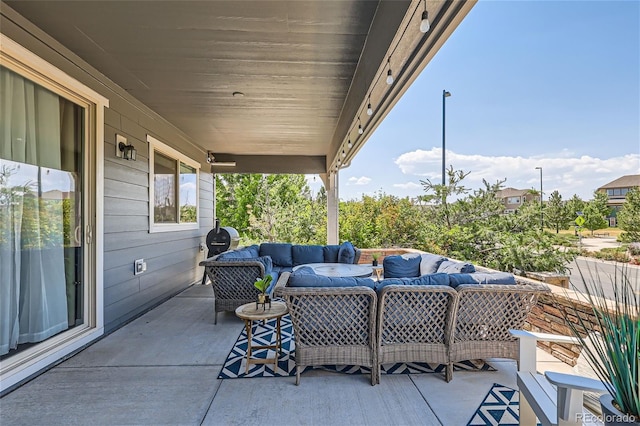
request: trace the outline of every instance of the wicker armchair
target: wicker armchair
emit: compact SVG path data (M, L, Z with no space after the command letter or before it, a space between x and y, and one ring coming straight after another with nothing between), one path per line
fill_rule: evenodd
M457 298L457 292L450 287L437 285L429 286L401 285L390 285L382 289L379 295L378 320L378 377L380 374L379 365L386 364L412 362L425 362L443 364L447 365L445 376L447 382L451 380L453 369L453 365L449 357L449 342L453 320L454 309Z
M276 286L275 295L283 297L288 307L294 329L296 371L296 386L300 381L300 375L306 366L321 365L357 365L371 368L371 385L378 383L378 369L376 341L376 322L377 294L371 289L366 287L296 288ZM284 272L278 283L284 280L285 284L289 274Z
M246 303L255 302L259 291L253 286L257 278L263 278L265 274L264 264L257 260L241 260L233 261L229 260L221 261L216 260L217 256L201 261L200 266L205 266L205 272L212 282L212 287L214 295L214 324L217 324L217 313L223 311L235 311L236 308Z
M509 329L522 329L531 310L536 305L538 297L541 293L550 291L545 285L537 285L529 280L523 282L519 279L518 285L497 285L493 284L473 285L461 285L457 287L458 297L450 346L450 358L451 362L473 359L482 359L494 357L501 358L519 359L518 340L510 334Z

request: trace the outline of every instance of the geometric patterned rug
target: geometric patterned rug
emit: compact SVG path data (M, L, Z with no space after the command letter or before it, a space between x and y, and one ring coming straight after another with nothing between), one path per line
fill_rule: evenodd
M495 383L467 425L468 426L484 425L501 426L517 426L519 423L519 392L508 387Z
M255 377L288 377L296 375L295 356L295 345L293 337L293 328L289 315L284 315L281 320L282 353L279 357L277 367L274 372L274 364L253 364L248 373L245 373L246 363L247 339L246 330L243 328L234 346L231 350L217 378L224 379ZM395 374L444 373L446 366L437 364L419 363L403 363L399 364L382 365L380 374ZM273 319L264 324L260 322L254 322L252 333L253 345L265 345L274 344L276 340L275 325L277 320ZM476 371L496 371L493 367L481 360L470 360L453 364L455 371L469 370ZM370 368L358 366L329 366L318 367L307 366L305 372L315 368L349 374L370 374ZM252 356L256 358L271 358L276 354L273 349L253 350Z

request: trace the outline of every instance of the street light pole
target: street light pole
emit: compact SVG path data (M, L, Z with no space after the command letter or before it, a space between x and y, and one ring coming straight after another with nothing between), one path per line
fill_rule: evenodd
M537 167L534 169L539 169L540 171L540 222L541 232L543 229L543 184L542 171L542 167Z
M451 93L443 89L442 98L442 185L445 186L445 99L451 96Z

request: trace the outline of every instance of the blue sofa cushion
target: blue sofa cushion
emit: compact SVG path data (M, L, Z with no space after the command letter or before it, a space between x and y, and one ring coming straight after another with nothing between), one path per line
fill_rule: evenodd
M293 266L304 264L315 263L323 263L324 261L323 247L318 245L293 245L292 250Z
M323 262L328 263L338 263L338 254L340 249L340 245L325 245L327 246L323 246L323 254L324 258Z
M429 274L420 276L416 278L386 278L381 281L376 283L375 289L377 291L389 285L442 285L449 286L449 275L445 273L436 273L434 274Z
M512 285L516 284L515 278L512 274L504 272L496 272L494 273L460 273L448 274L449 278L449 285L453 288L463 284L501 284Z
M261 243L259 251L260 256L270 256L272 259L274 265L293 267L292 250L292 245L289 243Z
M435 254L425 253L421 254L420 271L420 275L430 274L438 272L438 268L443 262L447 260L447 258Z
M375 282L369 278L336 277L329 277L306 273L299 274L297 271L290 275L288 282L288 287L344 287L365 286L373 289L375 285Z
M287 266L283 266L277 265L274 264L272 270L274 272L280 273L285 272L292 272L292 267Z
M355 260L355 249L352 243L348 241L341 243L338 253L338 263L353 264Z
M391 256L386 256L383 261L384 274L385 278L403 278L418 277L420 274L420 267L421 257L418 255L393 255Z
M252 252L246 248L235 250L222 253L218 256L217 260L233 260L252 259L258 256L253 256Z
M261 256L256 258L256 260L260 261L264 266L265 270L265 274L266 274L270 273L273 269L273 264L272 260L270 256Z
M315 270L314 272L313 268L306 266L304 266L297 269L292 274L298 275L309 274L316 275Z
M475 273L475 266L469 263L457 262L448 260L444 260L440 265L437 270L437 272L452 273Z
M259 257L259 247L256 243L256 245L253 245L245 247L246 250L250 253L252 258L256 258Z

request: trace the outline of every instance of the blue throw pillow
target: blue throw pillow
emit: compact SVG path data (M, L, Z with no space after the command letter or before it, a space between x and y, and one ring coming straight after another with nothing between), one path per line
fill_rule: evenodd
M353 264L355 260L355 249L351 242L346 241L340 245L338 253L338 263Z
M292 250L292 245L289 243L262 243L259 250L260 256L270 256L272 259L274 265L293 267Z
M449 285L453 288L463 284L499 284L512 285L516 284L515 278L512 274L504 272L496 272L494 273L460 273L448 274L449 278Z
M421 257L418 255L411 256L403 255L405 256L396 255L391 256L386 256L383 261L384 277L389 278L418 277L420 274L420 267Z
M304 264L317 263L323 263L324 261L323 247L318 245L293 245L292 250L293 266Z
M475 273L475 266L469 263L457 262L448 260L444 260L440 265L437 270L437 272L442 272L451 274L452 273Z
M338 263L338 254L341 246L339 245L327 245L323 247L323 251L324 261L326 263Z
M428 253L424 253L420 255L421 259L420 266L420 275L430 274L438 272L439 267L443 261L448 260L445 257L438 255Z

